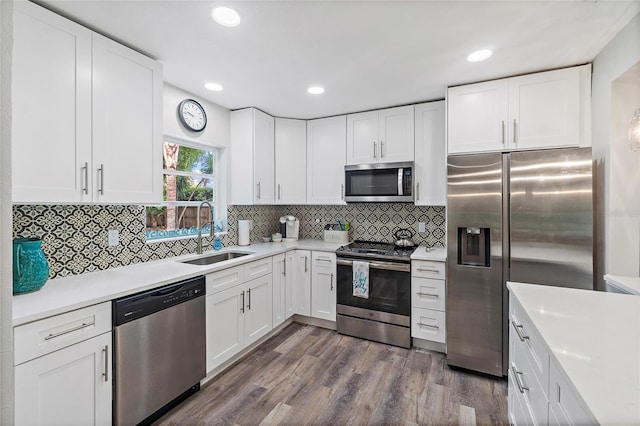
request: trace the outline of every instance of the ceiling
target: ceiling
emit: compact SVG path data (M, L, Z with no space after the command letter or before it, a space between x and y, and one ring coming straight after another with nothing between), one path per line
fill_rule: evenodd
M39 3L163 62L165 82L230 109L254 106L276 116L308 119L444 98L446 86L473 82L590 62L600 51L640 10L640 1L263 1L192 1L178 0L150 1L49 0ZM231 6L241 14L242 21L238 27L222 27L210 19L213 5ZM485 62L470 63L465 60L469 53L480 48L492 48L495 54ZM322 95L309 95L306 90L310 84L321 84L327 91ZM225 89L220 92L211 92L202 86L209 81L220 83Z

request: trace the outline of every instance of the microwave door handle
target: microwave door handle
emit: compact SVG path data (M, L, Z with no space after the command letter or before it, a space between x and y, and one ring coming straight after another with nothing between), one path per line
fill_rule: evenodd
M403 196L403 168L398 168L397 191L397 192L399 196Z

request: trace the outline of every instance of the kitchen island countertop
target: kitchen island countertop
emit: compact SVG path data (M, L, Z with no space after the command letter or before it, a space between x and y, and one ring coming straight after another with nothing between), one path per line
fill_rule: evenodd
M41 289L35 292L13 296L13 325L16 326L125 296L200 275L204 275L296 249L334 252L341 244L326 243L320 240L300 240L295 242L261 243L255 242L247 246L229 246L220 251L207 251L200 255L190 254L77 275L49 280ZM251 253L245 256L214 264L201 266L186 264L181 262L203 256L213 255L231 251Z
M600 424L640 424L640 298L627 295L566 288L509 282L507 286L521 304L529 318L542 337L547 350L564 372L569 381Z

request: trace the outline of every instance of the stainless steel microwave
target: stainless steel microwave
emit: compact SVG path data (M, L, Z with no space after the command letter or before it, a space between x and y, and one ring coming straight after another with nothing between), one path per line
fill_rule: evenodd
M412 173L414 166L413 162L399 162L395 163L386 163L355 165L345 165L345 202L414 202Z

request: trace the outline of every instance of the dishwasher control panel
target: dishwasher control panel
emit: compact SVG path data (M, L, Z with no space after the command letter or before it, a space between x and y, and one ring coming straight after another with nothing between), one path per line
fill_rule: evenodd
M113 325L117 326L142 317L205 295L205 280L204 276L200 276L151 290L138 293L118 299L113 301Z

